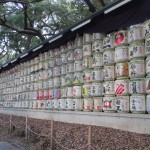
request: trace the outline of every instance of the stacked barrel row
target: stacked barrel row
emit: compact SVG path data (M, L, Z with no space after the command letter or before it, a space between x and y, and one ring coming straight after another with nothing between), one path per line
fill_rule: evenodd
M11 69L0 74L0 97L3 102L4 107L30 108L70 110L100 111L123 112L132 112L145 113L146 110L150 112L150 96L148 95L150 90L150 79L149 75L150 71L150 25L149 20L141 24L131 26L128 30L122 30L105 35L100 33L86 33L82 36L78 34L74 41L70 41L63 45L53 50L43 53L31 60L20 64Z

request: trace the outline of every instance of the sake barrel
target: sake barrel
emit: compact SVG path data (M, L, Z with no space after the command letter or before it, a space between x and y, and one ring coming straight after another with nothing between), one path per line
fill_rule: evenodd
M146 104L145 95L137 95L139 96L135 95L137 96L130 96L130 109L132 113L145 113L146 109Z
M66 73L73 73L74 71L74 63L67 63L66 68Z
M53 108L54 110L58 110L59 108L59 100L57 99L52 100L53 102Z
M92 34L90 33L84 33L83 36L83 44L91 43L92 41Z
M149 37L150 35L150 19L148 20L146 20L143 24L143 36L145 37Z
M115 79L114 66L113 65L111 66L104 66L103 71L103 76L104 80L114 80Z
M52 58L54 57L54 50L49 50L48 53L49 53L49 57Z
M103 97L103 111L106 112L115 112L115 97L110 96L112 97L108 96L107 97Z
M102 67L103 63L103 55L100 53L95 53L97 54L93 54L93 62L92 67Z
M110 48L114 48L113 36L109 35L108 34L105 38L104 36L103 43L103 50L110 49Z
M91 73L92 75L92 80L91 78L92 82L99 82L103 81L103 70L100 68L94 68Z
M83 73L81 72L75 72L74 75L73 80L73 84L76 85L81 85L83 82Z
M77 71L82 71L83 69L83 67L82 60L77 60L79 61L75 61L74 64L74 69L75 73Z
M104 38L104 34L102 33L93 33L92 39L93 41L96 40L102 40Z
M103 84L101 83L97 83L93 82L91 86L91 96L102 96L103 92Z
M150 76L147 76L146 79L145 83L146 87L146 93L149 94L150 94Z
M103 41L101 40L94 40L92 43L92 53L102 53L103 51Z
M79 111L83 110L83 99L74 99L75 106L74 109L78 111Z
M82 86L73 86L73 97L77 98L81 98L82 96Z
M146 38L145 41L145 55L150 55L150 37L148 38Z
M66 94L68 98L74 97L73 96L73 87L72 86L68 86L67 88L66 86Z
M135 95L140 94L145 94L146 92L145 82L145 78L133 78L135 79L131 79L129 85L129 90L130 94L135 94L133 95L137 94Z
M67 61L69 62L73 62L74 60L74 50L70 50L68 51L67 52Z
M125 30L121 30L114 33L114 45L116 46L123 45L127 45L128 43L127 35L127 31Z
M47 100L46 103L46 109L52 109L54 106L54 104L52 100Z
M85 97L90 97L91 95L91 83L85 83L82 87L82 96Z
M92 48L91 44L85 44L87 45L83 45L83 57L90 57L92 54Z
M77 36L75 39L75 46L77 47L81 47L83 44L83 36Z
M110 65L116 63L114 61L114 57L115 51L112 49L108 49L108 50L103 52L103 65Z
M138 24L130 26L129 30L128 31L128 43L129 43L143 39L142 30L142 24Z
M76 48L74 51L74 60L82 60L83 56L83 49L81 48Z
M68 73L67 75L66 73L66 85L72 85L73 83L73 74L72 73Z
M138 59L136 60L131 60L129 63L129 77L132 78L144 77L145 75L145 63L144 59Z
M128 95L129 93L129 80L127 79L123 79L121 80L116 80L115 83L115 94L118 95Z
M129 100L129 96L117 96L116 99L116 111L120 113L129 113L129 105L130 101Z
M103 93L106 97L107 95L110 96L114 96L115 94L115 82L113 81L107 81L103 82Z
M145 56L144 42L142 41L136 41L138 42L134 42L130 44L129 49L129 59L138 58L146 57Z
M84 98L84 111L92 111L93 109L93 99L91 98Z
M66 99L59 99L59 109L61 110L65 110L66 108Z
M93 98L94 108L93 106L93 111L102 111L103 109L103 101L102 97L93 97L92 100Z
M74 99L69 98L69 100L67 97L66 102L66 109L69 110L74 110L75 102L74 104Z
M82 60L83 65L83 69L87 69L92 68L93 64L93 58L91 57L87 57L83 58L83 62Z
M128 61L129 57L128 50L128 46L119 46L115 48L115 58L114 59L116 63L121 62Z
M90 69L86 69L85 71L84 69L83 76L83 82L87 82L85 83L90 82L92 81L92 73L91 75L92 71L91 73L92 70Z
M150 95L147 95L146 98L146 109L149 114L150 112Z
M117 79L128 78L128 62L123 62L121 63L117 63L115 66L115 76Z

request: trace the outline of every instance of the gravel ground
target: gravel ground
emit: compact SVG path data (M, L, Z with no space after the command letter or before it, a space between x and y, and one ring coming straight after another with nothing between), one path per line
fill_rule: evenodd
M137 134L137 133L128 132L110 128L102 127L92 126L92 146L93 146L95 150L150 150L150 136L146 135ZM13 123L18 126L17 127L13 127L14 130L10 137L9 130L9 123L7 124L2 124L0 121L0 141L7 141L11 143L14 143L27 149L28 150L46 150L50 149L50 137L40 137L30 132L29 133L29 139L26 143L25 138L25 131L24 133L25 125L25 118L21 117L17 117L13 116L12 119ZM88 138L87 139L88 133L88 126L84 125L73 124L58 122L54 122L54 136L56 139L58 143L55 142L54 143L54 150L62 150L64 149L57 144L59 143L64 146L70 149L75 149L83 146L87 144ZM35 119L29 119L29 123L28 124L30 128L34 131L39 134L46 134L44 135L50 134L51 124L50 126L50 121L41 120ZM6 122L9 120L9 116L0 114L0 120L2 120ZM87 148L84 148L80 150L87 150Z

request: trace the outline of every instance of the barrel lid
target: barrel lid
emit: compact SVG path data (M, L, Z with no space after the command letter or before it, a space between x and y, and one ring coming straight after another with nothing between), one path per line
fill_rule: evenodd
M130 81L141 81L145 79L146 78L134 78L130 79Z

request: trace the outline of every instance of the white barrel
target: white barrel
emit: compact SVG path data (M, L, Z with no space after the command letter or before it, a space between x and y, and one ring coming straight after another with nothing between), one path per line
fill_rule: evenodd
M104 66L103 71L103 76L104 80L114 80L115 79L114 66Z
M83 44L90 43L92 42L92 34L90 33L84 33L83 36Z
M133 78L135 79L131 79L129 85L129 90L130 94L145 94L146 92L145 82L145 78Z
M94 68L91 73L92 75L92 80L91 78L92 82L96 82L99 81L97 82L103 81L103 70L100 68Z
M49 88L53 88L54 87L54 83L53 79L49 79L48 82L48 86Z
M110 96L112 97L108 96L107 97L103 97L103 111L106 112L115 112L116 109L115 104L115 97Z
M67 45L65 44L63 45L61 45L60 48L61 53L65 53L67 50Z
M103 52L103 65L110 65L115 63L114 60L115 51L111 49L108 50Z
M106 81L104 82L103 83L103 93L105 96L110 95L110 96L113 95L111 96L115 95L115 82L113 81Z
M47 100L46 103L46 109L52 109L54 106L53 101L51 100Z
M91 44L85 44L87 45L83 45L83 57L90 57L92 54L92 49Z
M91 83L87 83L83 85L82 88L82 96L85 97L90 97L91 95Z
M82 96L82 86L73 86L73 97L77 98L81 98Z
M61 52L59 48L55 48L54 50L54 54L55 58L56 56L60 55Z
M81 72L75 72L74 75L73 80L73 84L76 85L81 85L83 82L83 73Z
M68 99L67 97L66 102L66 109L69 110L74 110L75 102L74 104L74 99Z
M115 31L114 38L114 45L116 46L123 45L127 45L128 43L127 35L127 31L125 30L121 30L116 32Z
M60 94L60 89L58 88L54 88L56 89L53 89L52 93L53 91L53 97L56 99L60 98L61 94L60 96L61 92Z
M60 78L61 77L55 77L54 79L53 77L54 87L59 87L61 83Z
M74 109L77 110L83 110L83 99L74 99L74 105L75 103Z
M150 35L150 19L148 20L146 20L143 24L143 29L142 30L144 38L145 37L149 37Z
M60 66L61 65L61 61L60 56L58 56L54 58L54 62L55 66Z
M136 24L138 25L134 25L130 26L130 27L128 31L128 43L133 42L139 40L141 40L143 38L142 31L142 24Z
M129 105L130 101L129 100L129 96L117 96L116 99L116 111L122 113L128 113L129 111Z
M150 73L150 57L149 55L146 59L146 74L149 75Z
M68 51L67 52L67 61L69 62L73 62L74 60L74 50L70 50Z
M103 51L103 41L101 40L96 40L92 42L92 53L102 53Z
M48 89L48 84L47 80L45 81L43 81L43 89Z
M66 108L66 99L59 99L59 109L61 110L65 110Z
M129 62L129 77L132 78L144 77L145 75L145 63L144 59L136 59L138 60L133 60Z
M93 99L89 98L84 98L84 111L92 111L93 109Z
M67 87L66 88L66 94L68 98L73 97L73 87L71 86Z
M78 71L82 71L83 69L83 67L82 60L77 60L79 61L75 61L74 64L74 72Z
M83 49L81 48L76 48L74 51L74 60L82 60L83 56Z
M140 95L136 96L130 96L130 109L132 113L145 113L146 109L146 104L145 95Z
M60 77L60 85L61 87L66 85L66 76L64 75Z
M49 68L53 68L55 65L54 58L50 58L52 59L49 59L48 64Z
M67 90L66 92L66 87L61 87L60 91L61 89L61 98L66 98L67 96L67 92L66 94Z
M67 62L67 53L62 53L60 56L60 62L61 66L62 64L66 64Z
M87 57L83 58L83 69L85 69L92 68L93 64L93 58L91 57Z
M104 34L102 33L93 33L92 40L102 40L104 38Z
M101 83L92 83L91 88L91 96L102 96L103 92L103 84Z
M146 79L145 83L146 89L146 93L149 94L150 94L150 76L147 76Z
M43 69L48 69L49 68L47 59L46 61L43 61ZM35 67L36 65L33 66ZM34 68L34 69L35 69L35 68Z
M117 63L115 66L115 76L117 79L128 78L128 62L124 62L122 63Z
M53 78L53 71L54 70L50 69L48 71L48 78Z
M114 59L116 63L121 62L128 61L129 57L128 50L128 46L119 46L115 48L115 59Z
M74 71L74 63L67 63L66 68L66 73L73 73Z
M67 44L67 48L68 50L73 49L74 49L75 45L74 41L68 41Z
M54 67L53 70L53 77L61 76L60 75L60 67L58 66L56 67Z
M68 73L67 75L66 73L66 85L72 85L73 83L73 74L72 73Z
M150 55L150 38L146 38L145 41L145 55Z
M66 73L66 65L61 65L60 68L60 73L61 75L65 75Z
M150 112L150 95L147 95L146 100L146 109L149 114Z
M102 111L103 109L103 98L101 97L93 97L93 102L94 104L93 111Z
M125 80L116 80L115 83L115 94L118 95L128 95L129 93L129 80L127 79L123 79Z
M103 49L106 50L107 49L114 48L113 36L106 36L103 40Z
M139 42L134 42L130 44L129 49L129 59L138 58L146 57L145 56L144 42L142 41L137 41Z
M57 99L52 100L53 102L53 109L57 109L55 110L59 109L59 100Z
M83 44L83 36L77 36L75 40L75 46L77 47L81 47Z
M91 71L93 70L89 69L85 69L87 70L84 70L83 75L83 82L87 82L85 83L89 82L92 82L92 72Z
M49 99L53 99L54 97L54 89L52 88L51 87L48 91L49 95ZM58 97L59 97L59 96L58 95Z
M97 53L93 54L93 62L92 67L102 67L103 63L103 55L100 53Z

